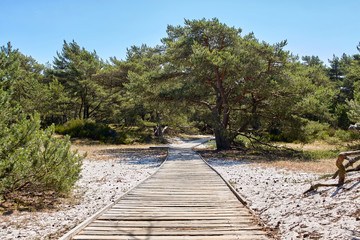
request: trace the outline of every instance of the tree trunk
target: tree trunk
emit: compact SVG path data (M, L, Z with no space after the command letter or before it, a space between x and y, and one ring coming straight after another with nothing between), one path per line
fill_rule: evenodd
M165 130L169 127L167 126L166 125L163 129L162 126L163 125L159 124L158 125L154 127L154 135L158 137L163 137Z
M162 134L163 132L162 133L162 128L161 124L156 124L158 125L154 127L154 135L158 137L163 136Z
M230 137L226 134L224 130L221 130L215 129L215 138L217 150L226 150L231 148L231 144L232 140L231 137Z

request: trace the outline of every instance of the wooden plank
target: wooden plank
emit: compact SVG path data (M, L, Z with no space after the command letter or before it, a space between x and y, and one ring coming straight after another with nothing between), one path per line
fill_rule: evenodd
M85 229L88 231L139 231L137 230L147 231L151 230L152 231L165 231L167 232L183 230L200 232L204 231L208 232L209 230L214 231L230 231L239 230L243 231L245 230L249 231L250 230L261 230L262 228L254 226L245 225L229 226L229 224L224 224L222 225L218 225L202 226L198 227L190 226L166 226L168 227L161 226L155 227L151 226L147 227L143 227L141 228L137 226L133 227L125 226L127 227L123 227L95 226L89 226ZM81 233L84 234L84 232Z
M74 239L81 240L259 240L268 239L267 237L259 235L258 236L254 235L247 235L239 236L235 235L217 236L205 236L207 235L201 236L130 236L132 235L126 236L108 236L88 235L82 235L78 236L75 236Z
M173 240L177 239L204 240L214 239L218 240L247 239L267 239L265 232L255 222L251 213L239 200L217 172L213 171L200 157L191 150L185 149L183 151L170 149L167 160L155 174L129 193L80 232L72 239L139 239ZM182 160L180 155L185 156Z
M216 226L233 226L244 225L249 226L253 223L252 219L247 218L247 219L241 218L243 219L235 221L225 220L227 221L221 220L202 220L180 221L168 221L164 222L160 221L127 221L123 220L115 221L108 221L96 220L88 226L98 226L119 227L133 226L138 227L169 227L180 226L178 227L186 226L190 226L194 227L195 226L199 227Z
M109 209L108 213L115 214L123 215L124 214L129 215L133 215L133 216L137 214L140 215L145 213L146 214L159 214L163 215L165 214L169 215L176 214L205 214L209 215L213 214L222 215L233 215L246 214L250 214L250 212L246 209L240 209L235 211L233 210L211 209L206 209L198 208L200 209L192 208L188 210L183 207L179 207L176 211L176 209L171 210L169 209L160 208L142 209L127 209L115 208Z
M138 221L166 221L175 220L179 221L202 220L227 220L237 221L243 219L252 219L252 217L247 214L231 215L233 214L224 214L220 215L220 214L215 215L205 214L178 214L168 215L163 213L157 214L143 214L129 215L107 214L107 213L97 218L100 220L105 220L110 221L115 220Z
M204 231L198 230L194 230L192 231L180 229L162 231L157 229L131 230L104 230L96 231L87 229L81 232L81 235L97 235L110 236L112 235L121 236L123 235L128 236L129 234L139 236L150 236L148 235L155 236L201 236L208 235L212 236L235 235L243 235L241 234L250 235L248 234L255 235L263 235L263 231L258 231L258 229L244 228L243 229L233 230L234 229L222 230L202 230Z

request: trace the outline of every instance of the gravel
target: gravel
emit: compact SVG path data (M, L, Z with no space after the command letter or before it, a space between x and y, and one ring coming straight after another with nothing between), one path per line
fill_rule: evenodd
M315 192L306 195L302 194L310 187L310 182L315 183L320 182L335 182L327 179L317 180L320 175L316 174L287 171L273 168L262 168L245 162L216 159L211 159L207 161L218 170L236 189L245 199L252 210L261 218L265 225L275 231L280 239L360 239L360 183L359 174L350 174L346 177L353 180L341 189L333 187L324 187ZM0 216L0 239L56 239L96 212L116 199L151 174L160 166L161 162L159 158L148 156L145 159L139 155L130 154L126 156L116 156L112 159L92 161L90 158L84 161L82 177L77 184L74 192L77 203L62 204L58 211L48 212L15 212L10 215ZM177 146L189 147L193 142L176 140Z
M77 182L74 193L76 204L70 203L59 206L60 210L53 212L19 212L17 211L10 215L0 217L0 239L57 239L71 229L105 206L111 203L141 181L153 173L161 165L161 159L154 157L147 157L147 158L131 155L113 159L92 161L92 159L84 160L83 169L81 173L83 177Z
M313 192L305 195L303 193L310 188L310 182L315 183L336 183L336 180L328 179L317 180L321 176L317 174L296 172L281 170L273 168L261 168L245 162L216 159L212 159L207 161L223 175L248 202L248 206L262 219L266 226L278 232L279 239L360 239L360 181L359 174L349 174L346 179L353 179L350 183L344 185L344 188L338 189L335 187L321 187L317 192Z

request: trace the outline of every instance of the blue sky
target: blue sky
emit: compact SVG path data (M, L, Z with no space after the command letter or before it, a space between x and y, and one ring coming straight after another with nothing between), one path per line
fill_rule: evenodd
M319 56L326 64L333 54L340 56L344 53L351 55L357 53L356 47L360 41L360 0L254 0L250 1L234 0L186 0L176 1L154 0L43 0L0 0L0 45L4 45L9 41L24 54L32 56L40 63L52 62L57 51L61 51L64 40L69 41L75 40L78 44L90 51L95 50L102 59L106 60L113 56L124 60L127 47L144 43L150 46L160 45L160 39L166 36L166 25L183 25L184 19L218 18L222 22L229 26L233 26L243 29L243 35L253 31L259 40L274 43L287 39L288 43L286 49L298 56L311 55Z

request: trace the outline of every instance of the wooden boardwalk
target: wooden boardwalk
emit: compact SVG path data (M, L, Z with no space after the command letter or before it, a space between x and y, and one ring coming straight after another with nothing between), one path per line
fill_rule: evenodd
M128 239L151 240L155 239L164 240L186 239L193 240L205 240L212 239L216 240L249 239L267 239L265 233L254 221L253 217L249 211L236 197L221 178L194 152L188 148L178 149L170 148L168 159L158 171L150 178L131 191L118 202L88 225L72 239Z

